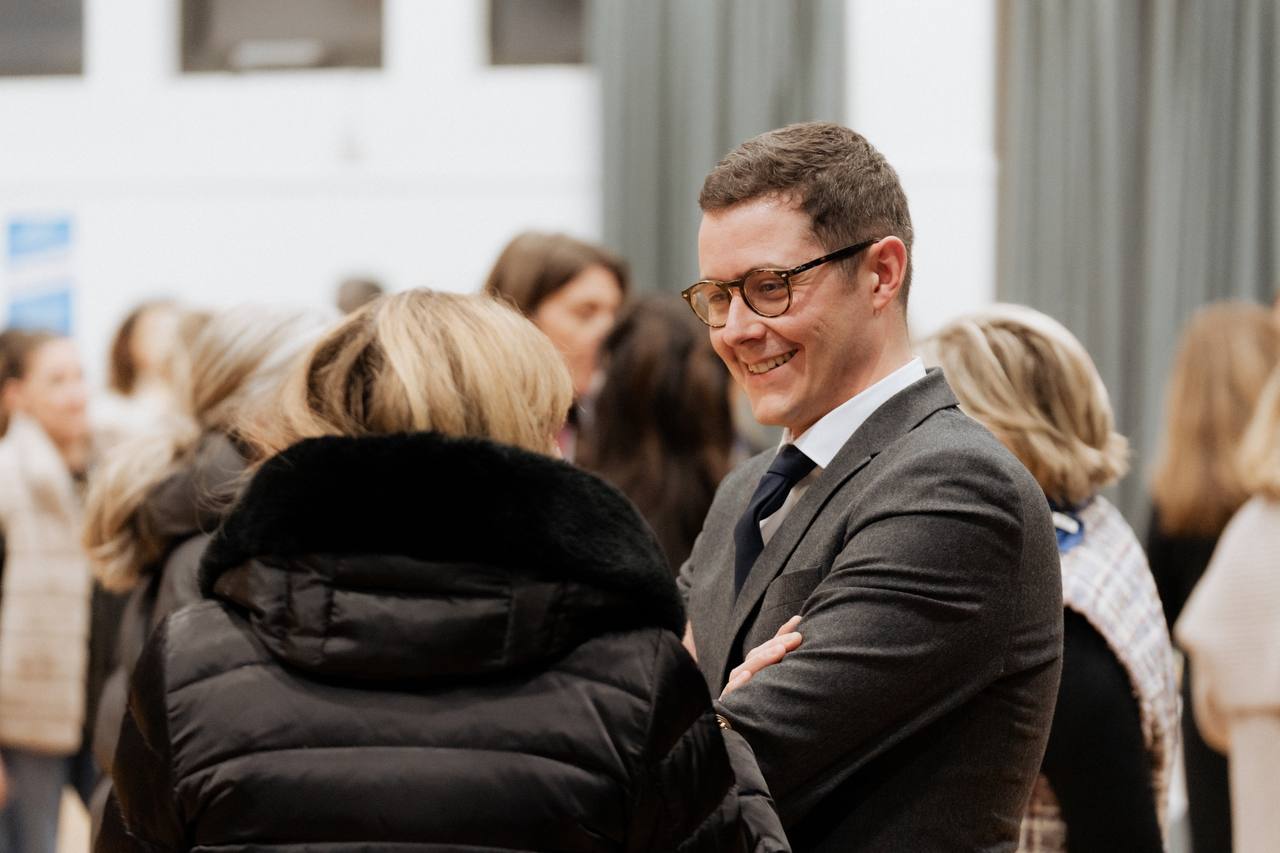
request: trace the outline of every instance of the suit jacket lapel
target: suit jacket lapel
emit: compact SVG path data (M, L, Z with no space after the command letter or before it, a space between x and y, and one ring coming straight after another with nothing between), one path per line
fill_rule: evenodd
M772 581L782 570L800 541L837 490L867 464L885 447L910 431L939 409L956 406L957 402L939 369L934 368L922 379L890 398L859 427L786 517L766 545L733 605L725 633L724 664L719 669L722 680L726 675L733 646ZM723 601L732 600L732 540L727 567L728 584ZM721 591L719 578L716 591Z

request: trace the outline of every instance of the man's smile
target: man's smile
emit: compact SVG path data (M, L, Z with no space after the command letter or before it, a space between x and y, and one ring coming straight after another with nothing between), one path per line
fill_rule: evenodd
M750 363L742 360L742 362L747 371L754 375L758 375L766 373L788 362L797 354L798 350L791 350L791 351L766 359Z

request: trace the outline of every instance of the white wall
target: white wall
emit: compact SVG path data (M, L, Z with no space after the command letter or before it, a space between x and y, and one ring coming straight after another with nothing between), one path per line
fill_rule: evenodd
M996 0L849 0L847 23L849 52L848 115L849 125L865 135L896 168L907 193L915 227L914 272L909 318L915 335L926 334L948 320L992 301L995 295L995 254L997 173L994 143Z
M370 272L395 289L418 285L475 290L501 244L527 226L560 229L591 238L600 233L598 80L590 67L491 68L486 65L486 4L480 0L385 0L385 50L383 70L230 75L179 75L174 0L86 0L86 73L82 78L0 79L0 220L43 212L70 213L75 218L76 326L93 377L101 377L108 336L127 308L140 299L166 293L209 306L256 300L327 303L340 276ZM848 0L848 123L868 136L898 168L911 202L917 233L912 321L918 334L993 298L995 169L993 145L995 0Z
M165 0L86 0L86 73L83 78L0 79L0 223L13 216L68 212L75 217L76 326L92 375L101 377L108 337L128 306L143 298L165 293L210 306L253 300L329 303L338 278L354 272L378 275L394 290L421 284L451 290L475 290L502 244L519 229L539 227L598 237L599 146L596 75L586 67L488 68L484 3L473 0L387 0L383 70L190 76L178 74L176 3Z

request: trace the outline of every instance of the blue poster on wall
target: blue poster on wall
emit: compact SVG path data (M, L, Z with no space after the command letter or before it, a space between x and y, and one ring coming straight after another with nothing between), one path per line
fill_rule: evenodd
M74 287L73 258L73 224L70 215L11 216L6 229L6 285L8 299L7 326L22 328L50 330L65 335L72 334L72 314Z

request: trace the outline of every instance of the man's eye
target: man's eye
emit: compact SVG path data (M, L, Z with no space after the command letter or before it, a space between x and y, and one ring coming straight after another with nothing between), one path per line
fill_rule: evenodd
M775 296L786 290L785 283L778 279L768 279L757 283L755 289L758 294L765 296Z
M730 297L726 292L717 288L706 295L706 300L709 305L722 305L728 302Z

